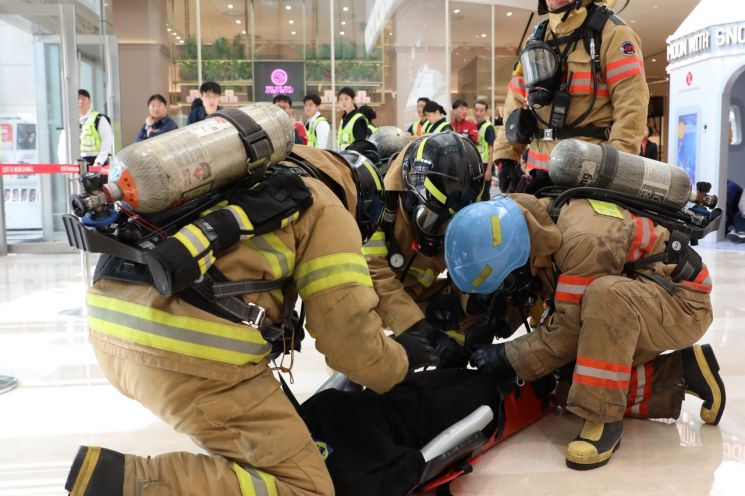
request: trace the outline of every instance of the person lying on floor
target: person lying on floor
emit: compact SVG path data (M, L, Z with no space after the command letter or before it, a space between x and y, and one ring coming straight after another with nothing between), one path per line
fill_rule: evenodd
M386 394L379 395L369 390L351 392L329 389L317 393L300 406L300 413L324 458L338 496L392 496L405 495L449 467L453 467L483 446L485 442L496 430L512 423L511 432L521 429L541 417L548 407L548 396L555 386L553 376L531 387L546 401L536 401L536 394L529 394L527 390L531 385L523 386L516 404L520 412L517 416L513 407L504 416L501 401L516 388L514 381L501 383L493 376L466 369L438 369L412 374ZM470 428L454 443L445 443L446 456L437 457L442 446L442 437L432 442L440 433L468 417ZM485 404L491 411L487 418L473 413Z

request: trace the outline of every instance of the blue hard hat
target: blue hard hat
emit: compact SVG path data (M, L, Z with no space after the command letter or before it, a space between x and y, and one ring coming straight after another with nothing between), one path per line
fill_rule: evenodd
M448 226L445 237L445 259L449 275L457 287L463 292L470 293L490 294L499 289L509 274L527 263L531 247L527 223L522 211L514 201L507 196L497 195L488 201L476 203L466 207L455 215Z

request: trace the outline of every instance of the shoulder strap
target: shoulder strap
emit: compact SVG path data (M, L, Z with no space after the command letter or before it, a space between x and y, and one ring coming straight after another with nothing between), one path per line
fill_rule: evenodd
M343 187L331 178L319 168L292 152L284 161L289 162L302 170L307 175L320 180L322 182L339 198L345 208L348 209L348 204L345 191ZM327 152L333 154L344 161L345 159L332 150L324 150Z

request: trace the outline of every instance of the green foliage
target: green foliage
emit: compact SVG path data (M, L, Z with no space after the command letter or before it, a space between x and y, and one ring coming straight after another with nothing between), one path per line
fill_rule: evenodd
M337 84L345 83L368 82L382 82L383 76L381 62L369 62L354 60L341 60L336 62L336 72ZM307 81L316 82L331 82L331 70L330 61L306 61L306 77Z

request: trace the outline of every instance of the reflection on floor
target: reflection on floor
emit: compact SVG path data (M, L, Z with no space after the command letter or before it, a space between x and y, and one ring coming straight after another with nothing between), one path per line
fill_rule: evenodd
M127 452L151 455L175 450L200 451L187 438L176 433L136 402L127 399L106 383L97 366L87 339L84 320L79 316L83 301L80 258L76 255L22 255L0 258L0 373L18 376L22 385L0 397L0 495L62 495L65 476L78 444L96 444ZM453 483L452 494L469 496L503 494L553 495L566 490L573 495L745 495L745 365L741 351L745 345L745 299L742 292L745 278L745 252L700 249L714 278L715 322L702 341L714 345L727 386L728 402L720 427L703 426L698 416L700 400L687 399L682 416L676 421L662 422L626 420L623 444L608 466L588 473L575 472L564 467L564 448L579 430L580 421L571 415L555 413L487 453L471 474ZM322 358L308 342L295 364L295 391L303 400L329 375Z

